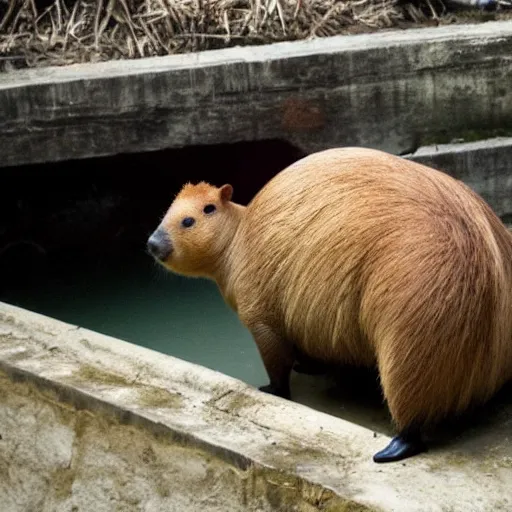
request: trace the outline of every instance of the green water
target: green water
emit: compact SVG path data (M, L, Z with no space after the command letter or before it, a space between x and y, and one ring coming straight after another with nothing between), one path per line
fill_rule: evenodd
M224 302L215 284L206 280L185 278L173 275L156 265L148 255L142 253L115 263L87 262L80 261L78 265L71 263L60 266L19 285L11 284L0 293L0 300L76 325L115 337L217 370L256 386L266 383L267 377L255 345L250 334L239 321L236 315Z
M89 260L83 257L49 262L27 276L23 265L12 269L12 275L7 286L3 283L0 300L76 325L114 337L219 371L256 387L268 383L267 375L252 337L233 311L226 305L214 283L206 280L180 277L167 272L142 251L118 260L97 258ZM375 392L375 379L343 369L335 379L330 376L309 376L292 372L291 383L293 400L311 407L382 432L391 432L387 410L383 405L380 394Z

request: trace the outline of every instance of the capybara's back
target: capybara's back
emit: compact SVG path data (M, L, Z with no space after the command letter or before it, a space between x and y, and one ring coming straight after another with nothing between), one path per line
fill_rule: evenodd
M508 231L488 206L466 186L445 174L379 151L347 148L316 153L287 168L267 184L248 206L242 228L236 294L241 315L248 309L251 324L271 315L274 327L308 355L326 360L368 365L378 364L384 393L398 427L435 420L449 412L463 411L471 401L484 401L512 375L512 243Z
M151 240L153 254L173 271L215 279L224 297L253 335L271 382L259 389L282 396L289 397L289 377L297 353L316 360L378 367L382 388L399 433L386 448L374 456L376 462L399 460L422 451L421 428L450 414L464 411L468 406L488 400L512 375L512 236L486 203L467 186L443 173L384 152L360 148L340 148L313 154L291 165L268 182L246 208L231 202L231 186L188 185L178 196Z

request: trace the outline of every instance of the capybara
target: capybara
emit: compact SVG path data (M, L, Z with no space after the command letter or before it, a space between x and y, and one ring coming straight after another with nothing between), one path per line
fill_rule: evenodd
M452 415L466 411L470 405L483 404L512 377L512 235L483 199L463 183L442 172L378 150L359 148L341 148L322 151L298 160L271 179L245 207L231 201L233 189L227 184L218 188L204 182L184 185L148 242L148 250L161 263L177 274L214 279L225 299L253 335L271 383L259 389L283 397L290 398L289 379L296 351L318 362L377 366L382 390L398 433L387 446L373 457L375 462L399 461L426 450L422 429Z

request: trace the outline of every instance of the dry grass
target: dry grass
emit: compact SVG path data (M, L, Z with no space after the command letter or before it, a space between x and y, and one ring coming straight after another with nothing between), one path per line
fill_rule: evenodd
M63 65L73 63L125 58L136 58L219 48L237 45L258 44L375 30L400 26L404 24L439 20L446 10L441 0L418 0L414 3L406 0L133 0L0 0L0 60L13 66Z

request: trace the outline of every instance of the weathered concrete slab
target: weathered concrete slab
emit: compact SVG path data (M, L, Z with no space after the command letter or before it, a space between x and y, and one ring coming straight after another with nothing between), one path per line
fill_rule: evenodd
M388 440L385 436L295 403L269 396L227 376L162 354L0 303L0 498L3 512L48 511L169 510L314 512L319 511L492 511L512 509L512 444L510 438L512 411L503 409L495 423L479 429L445 447L398 464L380 466L371 462L371 455Z
M339 145L363 145L401 153L430 142L447 142L456 137L486 138L512 129L512 61L509 57L512 43L512 23L506 21L338 37L254 47L237 48L186 55L19 71L0 74L0 146L2 150L2 165L15 165L193 145L274 138L287 139L308 152Z
M426 146L420 148L412 154L405 155L405 157L444 171L465 183L482 196L499 216L508 224L512 224L512 138L503 137L473 142Z

